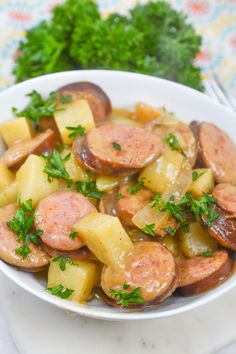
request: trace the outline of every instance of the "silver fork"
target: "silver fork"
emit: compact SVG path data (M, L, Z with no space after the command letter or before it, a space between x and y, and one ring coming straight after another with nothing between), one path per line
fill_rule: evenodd
M216 73L213 73L208 76L208 78L204 81L204 85L206 93L210 96L215 99L219 102L236 111L236 98L231 94L229 90L222 81Z

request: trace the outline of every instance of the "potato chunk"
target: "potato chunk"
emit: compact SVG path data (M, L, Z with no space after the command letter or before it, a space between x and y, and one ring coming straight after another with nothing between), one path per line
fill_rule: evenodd
M196 223L192 223L191 225L190 223L190 228L189 232L178 231L178 235L180 240L180 248L182 252L186 257L190 257L198 255L202 255L204 252L216 250L217 248L217 243L215 239L210 236L207 232L201 228L200 224Z
M96 186L99 190L104 191L108 191L118 186L121 180L122 179L118 177L110 176L101 175L97 177L96 182Z
M118 269L123 259L132 249L133 245L128 235L122 226L118 218L108 215L100 213L93 212L80 219L76 225L75 224L75 229L88 247L102 263Z
M17 198L18 190L18 185L16 181L13 182L13 183L9 185L1 192L0 193L0 207L2 207L6 205L11 203L16 202Z
M2 191L6 189L9 185L11 185L14 179L14 175L7 167L4 163L0 162L0 191Z
M21 201L26 201L24 200L32 199L33 204L35 207L39 200L52 193L59 190L59 184L58 180L54 179L50 182L48 181L48 177L44 170L45 166L45 162L43 158L35 155L30 155L22 166L21 166L16 175L16 180L18 184L19 188L19 193Z
M73 152L69 149L64 149L61 155L63 159L70 153L70 157L69 160L65 161L64 164L65 168L69 175L69 178L74 181L84 181L88 180L88 175L85 169L80 165L78 163Z
M85 128L86 132L95 127L93 115L91 110L87 101L82 99L80 99L68 104L61 107L62 109L55 112L54 114L54 118L62 139L65 144L73 144L73 139L69 137L71 132L65 127L75 127L81 124Z
M92 292L94 285L95 287L97 273L96 275L97 265L93 262L83 260L85 261L79 261L73 264L66 263L66 268L63 272L60 268L58 263L51 261L48 272L48 288L61 284L64 288L68 288L73 290L73 292L68 299L69 300L80 303L84 303L90 299Z
M213 173L211 169L203 168L199 169L194 169L193 172L193 177L195 176L196 180L192 182L189 189L196 198L200 198L203 194L211 193L214 187L214 180ZM196 177L199 176L198 178Z
M4 141L8 147L12 146L15 142L20 141L28 140L34 136L34 130L31 124L26 118L22 117L16 119L4 122L5 123L0 124L0 133Z
M181 169L184 157L179 153L166 148L162 156L154 162L145 168L143 170L140 175L140 179L144 177L144 185L148 188L152 190L153 192L157 192L164 193L170 186L174 184L176 180Z
M168 236L165 236L163 240L163 244L175 257L178 256L178 244L176 239L175 236L170 235L166 235Z

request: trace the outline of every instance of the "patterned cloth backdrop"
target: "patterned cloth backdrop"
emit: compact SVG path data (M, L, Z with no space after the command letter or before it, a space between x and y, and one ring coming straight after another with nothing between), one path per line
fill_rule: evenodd
M194 25L198 33L203 36L203 43L202 48L196 59L196 63L202 68L203 74L213 70L219 73L228 85L236 92L236 0L168 0L175 8L183 11L188 15L189 19ZM24 31L34 25L42 19L49 18L51 9L58 3L62 2L62 0L0 0L0 90L1 90L14 83L14 78L11 72L14 65L14 59L18 42L24 37ZM144 3L148 0L136 1L138 0L97 0L104 17L113 11L124 13L129 8L138 3Z

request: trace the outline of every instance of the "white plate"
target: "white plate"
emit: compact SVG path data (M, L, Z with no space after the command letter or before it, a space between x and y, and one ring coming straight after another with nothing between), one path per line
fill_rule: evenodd
M235 142L236 138L236 118L233 113L205 95L191 89L175 83L153 77L132 73L109 71L78 71L59 73L49 75L30 80L17 85L7 90L0 94L0 103L1 111L0 120L3 121L12 118L11 107L24 108L27 102L25 95L33 90L36 90L45 96L50 92L65 84L78 81L90 81L101 86L109 96L112 102L113 106L131 108L139 101L144 102L156 106L164 105L170 110L175 112L180 119L187 122L194 120L201 120L215 123L231 136ZM133 320L161 318L176 315L195 308L212 300L223 294L236 285L236 273L222 285L202 295L188 298L173 296L163 304L154 308L144 310L139 312L125 311L120 310L110 307L99 301L93 301L86 305L80 305L66 300L62 300L49 294L45 290L46 283L41 280L39 276L22 272L0 261L0 269L11 279L23 288L40 298L61 308L69 310L85 316L90 317L111 320Z

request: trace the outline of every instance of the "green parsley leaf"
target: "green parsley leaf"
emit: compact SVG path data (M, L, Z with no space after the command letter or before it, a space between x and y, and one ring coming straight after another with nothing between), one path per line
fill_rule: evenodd
M27 245L22 245L24 246L20 246L20 247L15 249L15 253L25 259L26 258L28 257L31 252L29 246Z
M75 187L76 191L86 196L87 197L96 199L100 200L102 197L104 193L104 192L99 190L96 186L96 183L92 181L78 181L75 183Z
M69 104L72 100L73 96L72 98L72 95L64 95L62 92L60 95L60 102L63 104Z
M135 195L137 193L142 189L144 185L145 177L141 178L138 182L134 184L129 186L127 189L127 193L132 194L130 195Z
M212 257L213 255L212 251L207 251L203 253L202 252L202 256L207 257Z
M64 288L61 284L59 284L53 287L47 288L48 291L52 293L52 295L54 295L60 297L62 299L66 299L71 296L71 294L75 291L73 290L68 288Z
M163 142L166 142L172 151L176 151L180 153L185 157L186 157L186 155L181 147L177 138L176 137L173 133L169 133L163 140L165 141Z
M123 198L123 194L120 192L118 192L117 197L118 201L119 200Z
M197 171L193 171L192 174L192 181L195 181L205 173L207 172L205 171L201 172L203 173L198 173Z
M164 230L167 231L165 232L172 236L174 236L176 232L176 230L169 226L167 228L166 226Z
M61 255L62 256L55 257L57 258L52 259L52 262L57 263L59 263L59 266L62 271L65 271L67 262L69 264L73 264L73 260L72 262L71 258L67 257L65 257Z
M144 300L142 296L141 295L141 287L138 287L129 292L128 289L130 286L129 284L125 283L123 285L123 290L118 290L110 289L110 291L111 297L117 301L117 303L125 307L127 307L131 304L139 304L144 302Z
M69 177L69 175L65 168L64 163L64 161L67 161L69 153L63 160L59 152L55 150L53 150L50 154L42 156L46 159L46 165L44 171L44 172L48 174L48 181L51 182L53 178L67 180Z
M182 224L180 227L181 230L186 233L190 231L190 225L188 224Z
M55 145L56 146L56 150L61 153L61 151L62 153L64 149L68 149L69 145L60 143L58 140Z
M74 231L72 231L69 233L69 237L74 240L75 239L78 237L78 232Z
M155 237L156 236L155 231L155 224L150 224L148 225L147 225L143 228L141 230L146 233L152 236L153 237Z
M68 135L69 138L77 138L75 137L79 136L81 137L85 135L85 128L81 125L77 125L79 126L73 127L69 126L65 128L68 130L73 132Z
M56 107L56 94L57 93L53 92L50 93L48 98L44 100L40 94L36 91L34 89L32 92L26 95L26 96L30 97L30 102L26 107L24 110L20 111L16 108L12 108L12 111L16 116L21 117L23 116L32 122L36 129L40 128L39 127L40 118L45 117L52 117L54 112L57 110Z
M115 142L112 142L113 147L118 151L121 151L121 145Z

